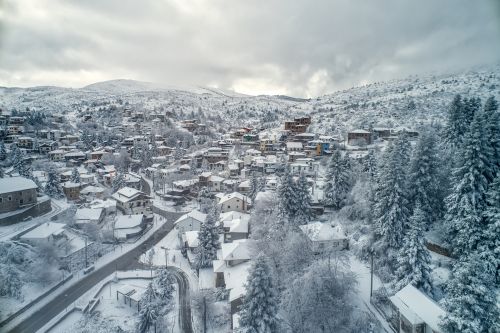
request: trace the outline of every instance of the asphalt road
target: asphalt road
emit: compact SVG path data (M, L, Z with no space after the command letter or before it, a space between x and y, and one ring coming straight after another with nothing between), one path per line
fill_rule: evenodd
M190 296L189 283L188 278L184 272L177 268L173 267L169 267L173 274L178 284L179 292L179 323L181 332L188 333L193 333L191 317Z
M11 330L8 332L17 333L34 333L46 324L54 317L63 311L85 293L102 280L117 270L128 270L142 267L138 260L141 254L165 237L173 227L173 222L167 222L154 233L140 246L124 254L113 261L88 274L85 278L83 278L63 294L59 295L31 315ZM181 278L183 274L176 274L176 278L184 284L186 283L188 277ZM187 283L185 288L190 288ZM189 315L189 325L191 323ZM183 322L187 321L184 318ZM187 326L187 323L182 324ZM3 328L0 328L1 333Z

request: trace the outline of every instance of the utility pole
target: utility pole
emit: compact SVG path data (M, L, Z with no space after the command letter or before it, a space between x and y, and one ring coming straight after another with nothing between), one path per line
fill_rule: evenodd
M89 267L88 266L88 255L87 251L88 243L88 238L89 237L85 236L85 268Z
M374 267L373 263L374 257L374 251L372 248L370 252L371 258L371 267L370 271L371 271L370 290L370 300L371 300L373 293L373 277Z

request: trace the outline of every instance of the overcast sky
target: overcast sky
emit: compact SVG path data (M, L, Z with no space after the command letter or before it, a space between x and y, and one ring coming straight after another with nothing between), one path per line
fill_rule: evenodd
M296 96L311 97L362 84L407 76L411 74L452 72L500 62L500 0L412 0L241 0L0 0L0 86L53 85L75 87L110 79L125 78L183 86L208 86L229 89L248 94L286 94Z

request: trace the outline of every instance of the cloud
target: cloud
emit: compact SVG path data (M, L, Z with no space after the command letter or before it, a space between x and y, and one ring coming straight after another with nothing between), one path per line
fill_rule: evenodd
M437 71L456 71L484 64L497 64L500 60L500 14L495 0L476 2L466 0L418 1L382 0L378 1L318 0L260 0L248 1L218 0L106 0L4 0L0 13L0 85L24 86L54 84L75 87L106 79L127 78L168 84L213 86L253 94L285 94L310 97L365 83Z

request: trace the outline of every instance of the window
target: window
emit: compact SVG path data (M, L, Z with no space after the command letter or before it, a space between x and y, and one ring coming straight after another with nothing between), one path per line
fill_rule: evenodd
M24 202L23 198L22 200L21 198L19 201L19 205L20 203L22 205Z
M8 197L8 201L12 201L12 196L9 195Z
M3 201L3 198L0 197L0 203L4 202Z
M227 208L231 208L229 204L227 207Z

